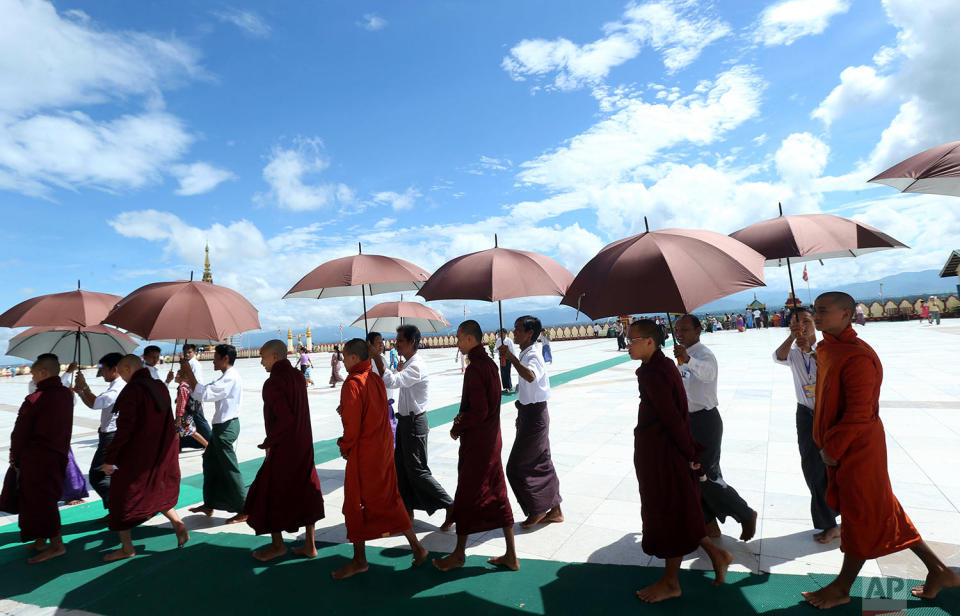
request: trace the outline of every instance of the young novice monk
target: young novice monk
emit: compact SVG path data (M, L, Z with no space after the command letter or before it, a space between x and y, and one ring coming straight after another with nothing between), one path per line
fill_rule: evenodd
M824 333L823 340L817 347L818 373L813 435L828 471L827 503L842 516L840 535L844 557L841 570L835 580L820 590L802 593L807 602L821 609L827 609L850 602L850 589L865 561L910 548L929 570L925 583L912 589L913 596L932 599L943 589L960 586L960 577L946 566L922 539L893 493L888 473L885 433L879 414L879 395L882 379L882 366L875 351L857 336L851 324L857 305L851 296L840 292L830 292L819 295L814 306L815 327Z
M645 319L634 322L629 329L629 357L643 361L641 367L636 371L641 399L635 436L634 463L641 497L642 547L644 552L665 560L665 571L661 580L635 593L641 600L651 603L682 596L678 576L683 556L702 546L716 570L714 585L722 584L733 555L715 546L708 538L700 503L700 491L695 471L699 471L698 448L691 436L688 405L682 379L674 363L666 358L660 349L664 342L663 330L652 320Z
M464 565L467 539L470 534L503 528L507 552L502 556L489 559L489 563L516 571L519 565L515 550L512 512L508 498L501 457L500 409L501 405L500 384L497 365L486 354L481 346L482 332L477 321L467 320L460 325L457 332L457 341L460 351L469 358L469 364L465 371L460 409L450 433L454 440L460 439L457 488L454 499L453 518L456 525L457 541L455 550L445 558L432 561L438 570L447 571Z
M413 566L420 566L429 554L418 541L398 489L394 455L393 436L387 412L388 405L384 383L378 375L371 371L368 342L357 338L347 341L343 351L344 365L349 374L341 390L341 417L344 435L337 441L342 455L347 461L345 473L343 510L348 538L354 545L354 557L348 564L331 574L334 579L344 579L369 570L365 554L365 541L402 533L408 541L413 552Z

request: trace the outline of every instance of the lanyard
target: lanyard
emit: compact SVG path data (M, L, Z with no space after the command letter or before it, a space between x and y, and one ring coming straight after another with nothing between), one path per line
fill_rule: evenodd
M806 353L801 350L801 356L803 360L807 375L809 381L811 377L811 370L813 359Z

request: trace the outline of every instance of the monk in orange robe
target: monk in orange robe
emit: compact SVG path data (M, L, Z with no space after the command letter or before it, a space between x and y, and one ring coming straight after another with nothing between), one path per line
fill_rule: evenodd
M317 557L314 534L316 521L324 518L324 505L321 487L315 465L309 405L305 377L287 361L287 348L285 342L275 339L265 343L260 350L261 364L269 375L262 388L263 409L266 435L264 441L258 447L266 451L263 463L248 491L243 510L248 525L258 534L271 534L271 543L253 552L253 557L263 563L287 554L282 532L293 533L304 527L304 544L292 549L294 554L307 558Z
M390 427L385 385L379 376L371 370L368 342L355 338L346 343L343 350L344 362L348 375L342 387L340 411L344 434L338 441L339 448L346 461L343 510L348 539L354 546L354 558L344 566L331 574L334 579L345 579L368 570L365 549L365 541L402 533L407 539L413 553L413 566L420 566L426 559L429 553L420 543L413 531L412 523L399 492L394 457L393 433Z
M116 399L114 410L117 414L117 432L104 454L103 472L111 478L109 497L109 528L118 533L122 544L120 549L105 555L102 560L109 562L133 557L136 553L132 543L131 530L160 512L170 521L177 536L178 547L182 547L189 539L189 533L174 508L178 500L181 475L178 458L179 444L169 392L163 383L154 378L138 356L130 354L123 357L117 365L118 376L127 384Z
M828 472L827 504L842 515L841 549L844 553L843 565L837 579L818 591L802 593L806 600L815 607L827 609L850 602L850 589L865 561L909 548L920 558L929 571L925 583L912 589L912 595L923 598L934 598L942 588L960 586L960 577L947 568L922 539L893 493L888 473L884 428L879 416L879 395L882 378L882 366L875 351L859 338L851 326L857 305L851 296L837 291L819 295L815 303L814 325L825 335L817 348L818 373L813 438L819 447Z

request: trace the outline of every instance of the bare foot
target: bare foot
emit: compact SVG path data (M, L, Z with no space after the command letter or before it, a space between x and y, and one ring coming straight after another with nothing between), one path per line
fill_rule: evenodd
M213 509L202 505L188 509L192 513L201 513L209 517L213 516L214 511Z
M418 567L422 565L426 560L429 555L429 551L425 549L421 544L418 548L413 550L413 566Z
M445 532L450 530L454 525L455 523L453 515L453 508L449 507L446 511L445 519L443 523L440 528L440 530Z
M801 593L808 603L817 608L823 610L846 604L850 602L849 592L845 592L835 582L817 591Z
M733 562L734 558L730 552L724 550L720 550L720 558L714 562L711 558L715 574L715 579L713 583L714 586L718 586L724 583L729 566Z
M661 580L641 590L636 591L637 597L641 600L648 603L655 603L674 598L679 598L682 594L679 585L670 584Z
M65 546L61 545L57 547L50 547L40 552L27 560L28 564L34 564L42 562L64 555L66 552Z
M548 512L544 521L548 523L561 523L565 520L559 505L552 509Z
M936 597L940 590L947 588L952 588L960 586L960 577L950 569L944 568L935 572L930 570L924 584L913 588L910 593L917 597L927 599L932 599Z
M290 549L294 555L305 558L315 558L318 554L318 552L315 545L309 547L306 543L302 545Z
M266 562L282 556L286 554L288 550L286 544L276 545L271 543L253 552L252 555L255 559L261 562Z
M38 538L34 542L26 544L25 547L29 550L39 552L47 549L47 540L42 538Z
M369 567L367 561L359 562L355 560L352 560L343 567L331 573L331 577L334 579L346 579L358 574L368 571Z
M441 571L447 571L461 567L465 564L465 557L451 554L441 559L433 559L432 562L437 569Z
M814 540L822 544L827 544L841 536L840 526L835 527L819 532L813 535Z
M246 514L240 513L229 518L223 523L228 524L234 524L246 522L248 517Z
M506 555L497 557L488 559L487 563L500 567L505 567L513 571L517 571L519 568L519 563L516 557L509 557Z
M182 547L188 542L190 537L186 527L182 522L172 525L177 537L178 548Z
M137 554L132 550L128 552L122 548L104 556L103 561L108 563L130 558L134 557Z
M530 515L521 525L522 528L531 528L535 526L545 520L547 513L538 514Z
M718 522L714 520L706 525L706 532L708 537L715 538L721 537L722 535Z
M748 521L742 523L742 532L740 538L744 542L751 540L755 536L756 530L756 525L758 514L754 510L752 518Z

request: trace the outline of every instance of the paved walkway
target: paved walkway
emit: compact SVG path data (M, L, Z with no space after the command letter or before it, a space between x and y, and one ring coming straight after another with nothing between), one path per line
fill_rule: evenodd
M560 477L566 523L517 532L517 546L524 563L520 574L491 573L494 577L460 574L455 591L437 571L416 572L419 582L396 598L446 597L439 605L480 612L489 602L523 612L584 612L583 603L555 602L557 597L577 597L565 583L595 590L617 580L610 592L626 592L657 572L660 562L643 553L639 544L639 499L632 467L632 430L636 420L636 366L608 340L555 342L555 391L550 403L553 453ZM821 546L810 539L809 499L799 467L793 412L795 404L789 370L773 364L769 356L787 333L785 329L746 332L723 332L703 336L720 359L720 409L725 421L723 465L725 477L760 514L757 537L749 543L738 542L739 526L730 520L724 527L723 545L737 556L732 570L746 574L733 587L740 605L751 605L751 614L796 606L796 590L814 586L838 571L842 557L837 545ZM174 540L163 525L134 532L136 540L155 553L116 565L97 564L100 553L114 547L116 538L83 522L103 515L95 500L62 512L74 539L67 556L42 569L23 566L22 547L0 548L5 573L0 581L0 596L32 604L86 609L98 613L132 613L105 599L95 580L118 568L128 583L152 579L161 561L182 570L205 571L226 566L217 555L231 553L230 571L239 570L238 577L221 580L237 605L249 605L244 576L268 574L272 584L333 568L344 553L345 531L341 514L343 465L332 442L341 432L335 409L340 392L323 386L310 390L318 464L329 516L318 525L317 540L325 542L324 557L309 564L288 560L273 568L258 567L244 552L261 543L246 526L222 526L223 516L211 519L185 514L195 538L185 550L169 550ZM949 357L960 328L946 323L938 329L913 323L873 324L859 331L879 352L886 371L880 410L887 428L890 470L895 492L926 539L953 566L960 565L960 477L955 472L960 453L960 365ZM254 360L240 364L248 394L243 405L239 455L249 479L257 471L263 427L258 391L265 375ZM460 389L460 372L451 350L424 351L433 372L430 424L436 428L452 419ZM457 445L442 427L430 434L430 465L438 479L451 493L455 489ZM921 578L924 570L909 552L868 562L862 574L868 578ZM96 442L89 425L97 416L85 408L77 411L73 448L82 468L88 466ZM0 381L0 433L8 431L26 383L22 377ZM415 528L428 549L441 553L452 550L454 535L439 532L440 513L418 520ZM187 452L180 457L185 478L180 506L199 501L200 455ZM473 537L467 551L479 563L503 550L502 534L497 531ZM370 543L406 577L405 541L393 538ZM697 552L684 561L692 580L701 580L710 563ZM504 460L512 443L512 400L503 405ZM344 597L375 583L392 587L394 578L375 575L354 583ZM527 585L540 598L518 601L510 589ZM960 614L960 607L948 597L929 606ZM170 606L182 606L174 590L154 600ZM0 527L0 545L15 539L15 526ZM624 608L608 597L601 602L605 610ZM757 593L758 605L750 604L748 588ZM97 598L78 592L86 583ZM88 580L69 571L78 569L94 577ZM329 355L314 357L317 364L328 362ZM324 369L314 371L322 382Z

